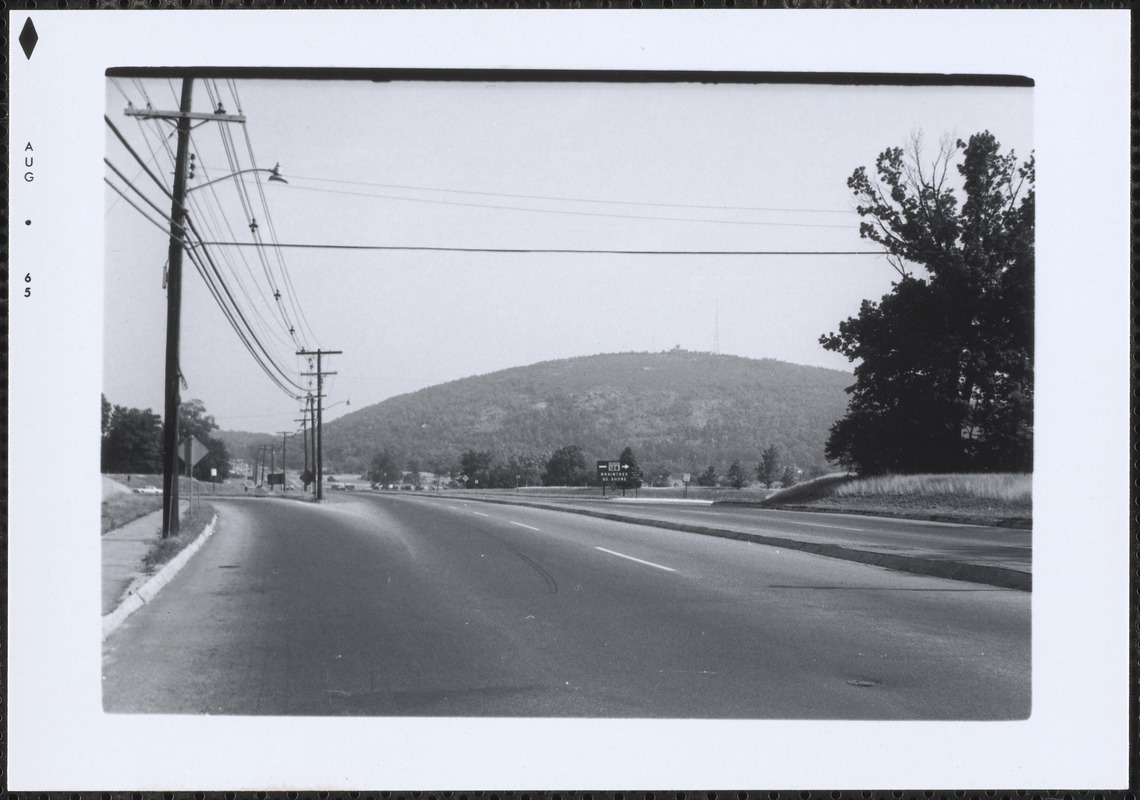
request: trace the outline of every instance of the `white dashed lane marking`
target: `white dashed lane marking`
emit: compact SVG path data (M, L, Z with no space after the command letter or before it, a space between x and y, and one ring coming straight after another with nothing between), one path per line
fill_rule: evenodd
M673 568L640 559L614 551L598 546L595 549L612 555L633 561L644 565L671 572L676 571Z

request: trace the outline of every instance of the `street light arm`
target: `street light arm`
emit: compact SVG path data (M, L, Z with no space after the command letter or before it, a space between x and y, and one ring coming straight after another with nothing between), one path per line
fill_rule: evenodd
M287 183L286 179L281 176L279 163L273 168L248 168L217 178L195 185L186 189L186 195L201 188L247 173L266 172L270 174L269 181L276 182Z

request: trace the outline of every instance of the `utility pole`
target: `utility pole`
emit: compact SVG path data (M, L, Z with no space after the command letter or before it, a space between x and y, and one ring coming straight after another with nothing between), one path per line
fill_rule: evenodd
M311 395L309 397L310 431L311 443L310 447L312 455L312 465L314 477L314 497L317 497L318 487L315 478L316 475L317 445L316 403Z
M270 461L269 480L272 480L275 469L275 451L270 446ZM269 484L270 490L272 490L272 484Z
M184 200L186 188L187 160L189 145L190 119L186 116L178 116L176 155L168 257L167 296L167 330L165 360L165 394L163 440L163 478L164 496L162 534L164 538L177 536L180 530L177 462L178 430L178 417L180 402L179 387L181 376L179 355L181 292L181 271L183 248ZM185 115L191 111L192 79L184 77L181 91L180 114Z
M307 428L308 418L307 416L308 408L301 410L302 418L293 420L302 424L302 435L304 450L304 459L303 472L309 471L309 453Z
M286 447L287 437L292 433L287 431L277 432L283 436L282 472L284 478L287 469L286 464L286 459L287 451ZM287 484L283 481L283 491L285 491Z
M187 192L187 166L191 120L245 123L242 115L225 115L220 106L214 114L194 113L191 109L193 78L183 77L179 111L157 111L148 106L144 111L128 107L124 114L137 118L176 120L177 138L172 202L167 281L167 331L165 356L163 446L163 510L162 535L165 539L179 533L178 432L179 389L182 378L180 367L180 321L182 278L183 235L185 220L185 199Z
M317 380L316 408L317 418L315 429L315 444L316 480L317 484L316 491L316 498L319 502L323 497L322 430L322 406L321 401L323 397L323 375L335 375L337 373L322 371L321 364L322 355L340 354L344 351L331 351L318 349L314 351L302 350L297 351L297 355L316 355L317 359L316 373L303 373L307 376L316 374Z

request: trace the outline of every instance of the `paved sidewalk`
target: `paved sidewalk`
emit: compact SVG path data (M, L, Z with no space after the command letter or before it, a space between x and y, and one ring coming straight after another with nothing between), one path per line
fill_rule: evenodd
M101 536L102 590L101 614L105 615L115 610L129 588L137 581L145 579L142 569L143 560L153 545L161 539L162 511L158 510L130 522ZM180 506L180 519L186 520L189 507L188 501L181 501Z

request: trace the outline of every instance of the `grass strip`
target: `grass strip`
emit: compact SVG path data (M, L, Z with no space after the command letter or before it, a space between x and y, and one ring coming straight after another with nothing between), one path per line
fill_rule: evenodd
M183 519L178 535L158 540L143 559L143 572L147 575L153 575L176 556L199 536L214 517L216 512L213 506L205 502L195 508L193 519Z

